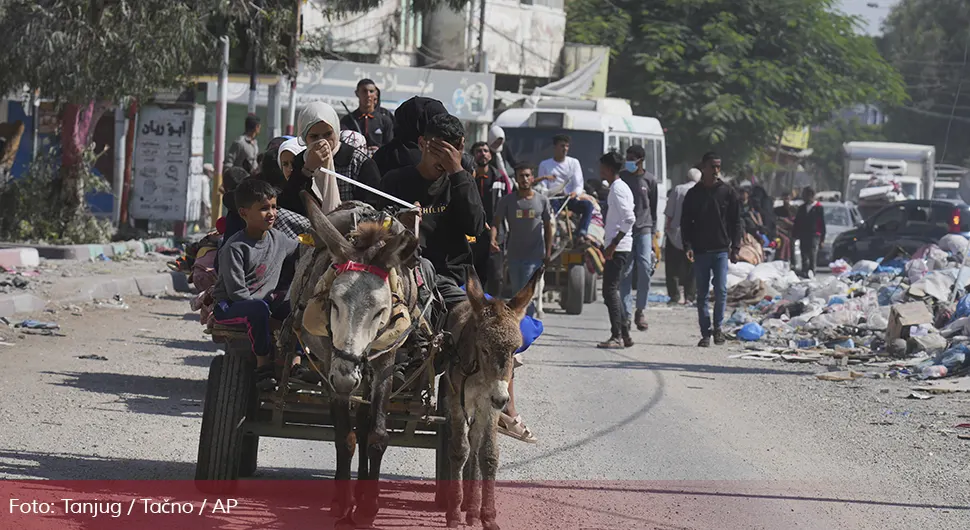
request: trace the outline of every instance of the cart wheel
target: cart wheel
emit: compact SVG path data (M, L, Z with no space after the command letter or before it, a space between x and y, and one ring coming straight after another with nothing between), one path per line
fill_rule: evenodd
M587 268L585 278L585 294L584 301L588 304L595 303L597 300L597 274L590 272Z
M584 265L578 264L574 264L569 269L566 285L563 291L563 297L562 306L566 313L572 315L578 315L582 313L584 298L586 287L586 276L587 272Z
M435 490L435 503L439 510L447 510L447 491L450 474L450 459L449 455L450 435L450 423L438 424L437 431L436 464L435 475L436 479ZM447 388L444 376L440 376L438 383L436 413L441 416L448 417Z
M228 354L215 357L211 364L201 426L196 476L198 487L203 490L223 490L233 488L229 483L205 483L205 481L236 481L240 475L244 442L244 437L238 426L246 415L253 385L253 368L251 359L245 353L235 353L228 347Z

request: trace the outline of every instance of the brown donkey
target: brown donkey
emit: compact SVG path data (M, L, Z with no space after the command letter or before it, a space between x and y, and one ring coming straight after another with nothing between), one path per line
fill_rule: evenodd
M509 398L508 386L513 372L513 356L523 343L519 324L532 300L537 283L544 273L544 266L538 269L527 284L507 304L499 299L486 300L481 286L473 274L466 281L467 300L454 308L448 318L448 329L452 332L455 348L453 360L444 373L451 433L449 452L450 471L446 520L449 527L454 528L460 524L460 511L466 510L466 524L473 525L480 519L484 528L497 530L495 500L495 481L499 460L499 450L497 442L497 421Z

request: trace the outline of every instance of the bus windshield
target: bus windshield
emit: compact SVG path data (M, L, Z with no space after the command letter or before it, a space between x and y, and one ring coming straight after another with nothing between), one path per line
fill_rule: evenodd
M552 137L558 134L564 134L571 137L570 147L568 155L579 160L582 168L585 180L600 180L599 171L599 159L604 153L604 134L600 132L550 129L517 128L505 127L506 138L504 150L511 155L514 160L519 163L527 162L537 166L543 161L553 156L553 148Z

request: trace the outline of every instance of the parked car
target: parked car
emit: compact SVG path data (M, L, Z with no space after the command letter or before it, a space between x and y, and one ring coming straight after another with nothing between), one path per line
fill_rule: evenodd
M827 266L832 260L833 243L839 234L863 225L862 216L854 204L837 202L822 202L826 231L826 236L819 249L817 260L819 266Z
M832 246L832 260L844 259L850 263L864 259L873 260L883 257L898 248L910 255L926 244L938 242L940 238L950 233L956 233L970 238L970 206L953 201L941 200L907 200L893 203L879 210L860 227L842 232L835 239Z

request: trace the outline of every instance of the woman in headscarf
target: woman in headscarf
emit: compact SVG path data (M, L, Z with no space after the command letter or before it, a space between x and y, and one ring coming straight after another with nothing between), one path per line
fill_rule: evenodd
M505 175L509 179L514 181L514 169L516 162L510 153L504 153L505 137L505 132L499 125L493 125L490 129L488 135L488 142L493 154L490 164Z
M449 113L440 101L426 97L416 96L401 104L395 111L394 139L382 147L374 154L373 159L377 165L382 176L395 169L418 164L421 158L421 153L417 140L422 136L427 125L434 116ZM463 153L462 160L462 167L470 173L474 172L474 162L470 155Z
M299 123L301 143L307 148L294 156L292 170L283 193L278 202L280 206L305 216L306 210L299 196L301 190L311 191L325 213L333 211L343 201L358 200L374 204L378 203L376 196L360 188L339 180L325 170L337 173L375 188L379 187L380 177L376 164L363 153L349 145L340 142L339 123L336 111L326 103L316 102L309 105L301 112Z
M265 152L260 155L260 161L255 178L262 180L270 184L279 190L283 189L285 181L283 174L278 162L278 154L279 150L284 143L294 137L286 136L279 136L270 141Z
M300 139L292 138L282 144L279 149L277 157L277 163L283 176L284 182L290 178L293 170L293 162L296 157L305 151L306 147L300 143Z

